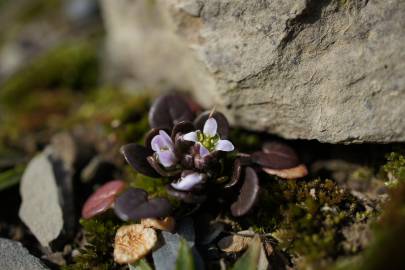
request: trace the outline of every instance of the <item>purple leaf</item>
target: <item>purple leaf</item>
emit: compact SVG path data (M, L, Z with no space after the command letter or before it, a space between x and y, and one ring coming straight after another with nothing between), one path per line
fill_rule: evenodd
M244 181L240 191L240 193L237 199L231 206L231 212L233 216L238 217L242 216L248 213L252 209L256 202L257 202L260 188L259 185L259 179L254 169L250 167L246 167L245 172Z
M177 135L180 134L182 135L190 132L195 130L195 128L193 124L190 122L184 121L175 125L173 128L171 136L172 140L174 141Z
M147 192L141 189L131 188L119 195L114 206L114 210L117 216L121 219L125 221L132 220L138 220L144 218L160 218L167 217L171 212L171 206L167 199L163 198L154 198L149 200Z
M299 165L300 161L295 151L289 146L282 143L276 142L264 144L263 151L254 152L251 156L253 162L265 168L278 169L286 169L295 167Z
M127 162L138 172L151 177L158 177L159 175L150 165L147 160L147 156L153 155L153 151L144 147L143 146L132 143L133 144L129 144L122 146L120 150Z
M194 193L196 192L181 191L174 188L170 185L167 185L166 188L168 194L186 203L194 204L195 203L201 203L205 201L206 199L206 195L201 195Z
M149 123L152 128L167 129L171 130L175 124L184 121L192 121L194 118L194 114L186 101L182 96L177 94L172 93L165 95L161 96L154 101L150 109L149 114Z
M155 156L149 156L148 158L147 156L147 161L150 165L156 172L162 176L167 177L179 175L181 172L182 171L178 169L168 170L166 169L161 167L160 163Z

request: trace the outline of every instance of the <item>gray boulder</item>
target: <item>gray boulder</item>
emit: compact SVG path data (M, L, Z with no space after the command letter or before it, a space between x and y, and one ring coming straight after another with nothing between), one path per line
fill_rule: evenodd
M28 250L23 247L21 243L8 239L0 238L0 269L5 270L28 270L26 269L35 270L44 270L49 269L43 265L39 259L31 255Z
M382 1L283 0L273 1L250 0L155 0L123 1L103 0L102 5L108 34L107 45L109 56L110 75L129 85L140 84L160 88L171 86L192 90L196 98L206 106L215 106L227 114L233 122L246 128L274 133L286 138L316 139L324 142L341 143L364 142L386 142L405 141L405 2L400 0Z

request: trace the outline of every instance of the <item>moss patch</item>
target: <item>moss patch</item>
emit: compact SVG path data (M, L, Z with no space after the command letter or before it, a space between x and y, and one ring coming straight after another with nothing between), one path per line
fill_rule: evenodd
M88 220L83 219L79 221L83 228L87 242L87 243L84 247L80 249L80 255L74 258L75 263L62 268L68 270L77 270L94 269L101 270L118 269L119 267L113 260L113 245L116 232L122 222L112 217L105 216L103 217L95 218Z

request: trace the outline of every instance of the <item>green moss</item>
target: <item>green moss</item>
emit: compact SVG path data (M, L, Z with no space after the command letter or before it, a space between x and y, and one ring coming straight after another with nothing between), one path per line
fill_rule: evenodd
M25 2L17 16L16 20L22 23L27 23L41 16L44 16L51 13L55 13L59 11L58 9L61 7L62 1L58 0L31 0Z
M253 227L259 233L272 232L272 236L278 240L279 248L300 259L300 266L309 267L319 267L325 260L345 254L341 243L343 238L341 228L355 221L356 214L364 213L356 199L337 185L334 181L317 179L306 181L289 181L278 179L265 179L271 177L261 176L264 193L254 216L249 218L249 226Z
M383 166L383 170L385 171L387 175L389 180L386 185L392 186L396 186L400 182L404 183L405 181L405 157L403 154L395 152L391 152L387 157L387 163Z
M239 151L244 152L251 152L252 150L259 149L261 148L262 142L259 135L242 129L240 129L234 128L236 129L231 129L230 134L229 136L234 145L237 145Z
M35 93L39 93L44 90L71 89L77 90L90 89L96 86L99 68L95 47L83 43L79 43L74 45L64 45L50 51L8 79L0 88L0 102L5 106L9 108L15 108L17 105L21 107L21 103L27 96Z
M2 108L2 113L0 117L3 124L0 137L16 140L29 132L42 130L52 126L58 126L74 106L77 106L78 101L83 94L80 90L86 90L96 86L98 73L98 62L94 47L80 43L73 45L66 45L52 50L39 58L11 77L0 86L0 104Z
M140 188L145 190L152 196L165 196L166 192L164 186L167 182L167 180L162 178L154 178L146 176L136 172L132 167L126 165L125 169L125 173L126 177L130 183L130 186L137 188Z
M396 188L390 190L390 199L386 204L380 217L374 226L374 239L368 248L363 253L351 260L346 259L337 262L333 269L362 270L395 269L405 269L405 262L403 256L403 251L405 248L405 210L405 183L400 182Z
M87 242L83 249L80 249L80 255L77 256L74 263L63 268L66 270L75 270L96 269L101 270L118 269L119 267L113 260L113 245L115 234L120 225L121 222L111 217L95 218L87 220L81 219L80 222L84 229Z
M20 165L13 168L0 173L0 191L4 190L8 188L18 184L19 183L25 168L25 166Z
M133 142L143 143L143 138L145 134L149 129L148 116L148 111L150 100L148 96L144 95L131 95L116 88L108 87L103 87L93 91L86 97L86 101L78 108L75 114L68 119L68 126L73 126L85 122L89 122L101 124L106 128L107 133L112 134L116 137L121 144Z

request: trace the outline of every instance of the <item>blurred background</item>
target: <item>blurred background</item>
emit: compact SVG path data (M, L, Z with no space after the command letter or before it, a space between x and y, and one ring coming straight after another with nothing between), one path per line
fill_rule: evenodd
M56 252L44 249L17 216L21 202L19 182L26 166L33 156L51 143L66 160L73 160L74 198L70 201L77 217L84 200L97 184L119 177L133 181L139 180L124 164L118 150L121 144L142 140L143 133L148 129L147 110L155 90L179 86L194 90L194 94L203 105L220 102L219 106L234 111L230 118L235 123L244 118L242 126L249 127L252 122L255 130L271 131L272 127L284 137L303 138L308 140L292 142L316 177L331 177L345 187L371 195L378 208L385 201L387 189L384 183L387 175L381 176L381 166L387 162L385 155L393 151L403 152L404 145L396 142L403 138L401 121L398 117L403 107L387 105L390 111L369 116L359 109L360 123L367 127L363 133L352 132L357 126L343 117L341 121L329 121L341 117L337 110L323 118L325 130L311 134L306 128L314 129L299 116L307 120L323 101L328 109L331 103L339 105L340 87L336 97L309 100L306 113L301 113L301 101L295 99L296 95L284 94L284 85L276 85L277 93L262 91L262 82L239 84L240 92L234 91L234 76L242 65L221 59L228 49L218 53L207 54L207 66L194 62L194 58L189 56L185 44L179 44L177 37L155 30L165 23L165 14L149 7L154 1L141 1L124 15L130 23L137 15L145 23L136 30L130 29L135 23L120 25L120 12L125 12L125 0L115 9L108 8L114 1L102 1L104 9L97 0L0 0L0 236L22 242L31 253L47 262L49 267L56 269L73 261L73 244L55 248ZM405 188L401 188L393 204L393 214L384 216L385 228L396 222L395 231L385 230L372 250L363 258L377 258L367 269L381 269L389 255L379 257L383 245L390 245L385 252L394 252L392 265L404 264L398 252L404 249L394 241L398 237L403 238L403 211ZM361 217L360 222L367 223L366 229L353 228L353 246L345 254L356 255L338 265L343 270L349 263L353 269L360 258L359 253L369 243L370 223ZM193 29L200 28L200 21L194 20L202 8L198 6L183 7L193 17L186 20L181 12L178 23L180 36L187 36L187 46L198 42ZM274 138L270 134L240 131L235 135L241 138L240 144L247 149L259 145L263 138ZM304 239L318 248L312 253L315 264L322 258L329 262L340 256L331 243L332 249L319 256L319 240ZM392 117L392 129L369 127L368 122L378 118L384 124L387 115ZM68 243L82 244L82 232L77 229L79 219L72 217L75 228ZM405 160L400 155L393 157L395 168L401 168L397 178L404 177ZM261 103L262 97L244 90L253 87L275 103ZM321 143L309 140L313 138L332 143L361 142L365 144L347 146ZM143 44L145 37L149 43L157 47L140 46L137 52L125 46ZM230 84L224 87L227 96L222 99L214 99L225 82ZM155 76L154 69L165 62L164 72ZM350 119L352 108L369 107L348 105L345 111ZM231 71L222 73L216 69L225 63ZM381 71L399 75L400 64L391 66L395 72ZM341 136L332 129L335 125L346 132ZM212 54L218 57L213 64L208 61ZM379 103L372 100L370 107L380 108ZM390 95L393 101L403 104L403 100ZM308 91L319 97L309 83ZM268 82L273 80L271 71L267 76ZM131 36L132 31L139 33L138 37ZM206 17L217 15L207 11ZM108 32L111 36L109 44L106 38ZM249 53L256 56L254 47ZM342 77L348 77L343 73L335 73ZM111 26L116 32L106 31ZM213 83L211 73L217 76ZM340 4L351 1L334 1ZM289 128L276 130L283 125ZM303 244L306 255L308 246ZM310 76L303 74L305 81ZM143 84L136 79L142 77ZM287 110L288 115L278 108ZM296 70L293 62L291 70ZM282 81L290 81L282 76ZM331 134L324 135L327 129ZM278 31L276 23L273 30ZM256 105L261 107L255 112ZM308 97L303 91L302 97Z

